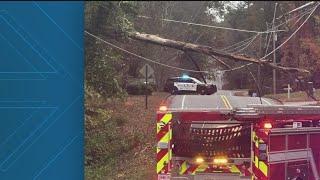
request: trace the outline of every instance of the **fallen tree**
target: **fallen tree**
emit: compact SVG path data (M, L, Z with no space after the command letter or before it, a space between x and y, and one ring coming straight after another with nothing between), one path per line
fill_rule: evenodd
M272 68L286 72L297 73L309 74L310 72L308 70L297 68L279 66L272 63L269 60L265 59L260 60L255 58L247 57L240 55L233 54L227 53L217 50L216 50L209 46L202 45L190 43L168 39L163 38L156 35L141 33L137 32L133 32L129 34L129 37L133 39L150 43L162 46L164 46L184 51L191 51L207 55L213 57L213 56L217 56L230 59L231 60L238 61L242 61L250 63L254 63L263 65L268 66Z

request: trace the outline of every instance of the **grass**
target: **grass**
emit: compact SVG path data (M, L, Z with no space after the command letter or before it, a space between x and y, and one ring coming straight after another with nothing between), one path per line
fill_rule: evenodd
M86 130L85 139L85 177L87 180L114 179L156 179L155 168L155 153L156 149L155 136L156 129L155 122L156 109L159 105L161 100L168 94L165 93L155 93L149 97L149 107L146 111L145 107L144 96L129 96L124 101L118 100L100 100L94 99L86 100L86 122L85 126Z
M284 102L290 102L307 101L313 101L313 99L307 96L306 92L302 91L298 91L300 92L294 92L290 94L290 99L288 99L287 94L287 93L276 94L276 95L270 94L263 96L265 97L274 98L280 100ZM320 89L317 89L315 92L315 96L318 101L320 98Z

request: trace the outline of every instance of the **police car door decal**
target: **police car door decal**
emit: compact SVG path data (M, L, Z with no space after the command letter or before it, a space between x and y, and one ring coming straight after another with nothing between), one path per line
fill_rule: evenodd
M197 87L196 89L197 85L194 81L195 80L190 79L189 81L188 79L187 85L188 83L188 87L190 91L196 91Z
M196 91L197 89L197 84L193 82L194 83L190 83L191 85L191 87L190 87L192 91Z
M195 83L179 82L174 82L174 86L178 88L178 90L192 91L196 91L196 85Z
M178 88L176 89L180 90L178 91L187 90L185 83L181 82L174 82L174 86Z

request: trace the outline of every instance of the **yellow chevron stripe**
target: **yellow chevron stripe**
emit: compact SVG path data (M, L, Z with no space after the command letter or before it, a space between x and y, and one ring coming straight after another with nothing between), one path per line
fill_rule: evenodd
M255 132L253 132L253 140L251 141L255 142L255 145L258 149L259 143L261 144L265 143L263 140L257 137ZM255 140L256 139L258 140Z
M166 114L162 117L160 121L161 121L165 124L166 124L171 121L172 117L172 115L173 114L169 113L167 114Z
M181 165L179 173L181 175L185 173L187 169L187 164L185 160Z
M264 163L266 162L260 161L259 162L259 168L263 173L267 178L268 176L268 166Z
M193 175L197 173L198 172L203 172L208 168L208 164L205 163L200 165L192 172L190 173L193 174ZM185 173L187 169L187 165L186 161L184 161L180 168L180 172L179 173L180 175ZM240 171L236 165L232 165L230 171L232 173L240 173ZM223 172L221 171L213 171L216 172Z
M164 142L168 143L170 140L170 132L168 132L165 134L166 135L162 137L159 142Z
M168 163L169 157L169 153L168 153L158 162L157 163L157 173L158 175L163 168L164 168L164 164L167 163Z
M204 163L204 164L199 165L192 174L195 174L197 172L203 172L207 169L208 165L209 164Z
M233 173L240 173L240 171L236 165L232 165L230 171Z
M253 160L254 162L255 167L259 169L267 178L268 175L268 167L265 163L264 161L259 161L258 157L256 155ZM265 143L262 139L258 138L255 132L253 132L253 143L254 142L257 149L259 146L259 144ZM254 140L254 139L258 139L256 140Z
M161 123L157 123L157 134L160 132L161 128Z
M259 169L267 178L268 176L268 167L265 163L264 161L259 161L258 157L256 156L253 158L255 159L254 162L255 167Z
M259 142L257 140L255 143L256 148L260 147L259 146Z
M156 170L158 174L159 174L164 167L164 166L170 162L172 155L172 151L170 147L168 150L168 151L157 164ZM167 114L160 120L162 121L161 123L157 123L157 133L159 133L164 124L167 124L172 118L172 114ZM170 143L172 136L172 129L169 128L169 129L166 133L158 142ZM158 153L162 150L159 148L155 148L157 149L157 153Z
M252 135L252 141L254 141L255 136L256 138L256 134L253 130Z

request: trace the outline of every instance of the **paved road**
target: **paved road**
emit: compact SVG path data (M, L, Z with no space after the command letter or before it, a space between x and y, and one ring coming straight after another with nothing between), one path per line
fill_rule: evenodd
M170 102L169 109L184 109L182 110L191 109L232 109L238 107L245 107L249 104L262 104L267 105L278 104L277 102L271 99L265 98L263 98L255 97L237 96L233 95L233 91L218 91L218 92L212 95L177 95L173 96L170 98Z

